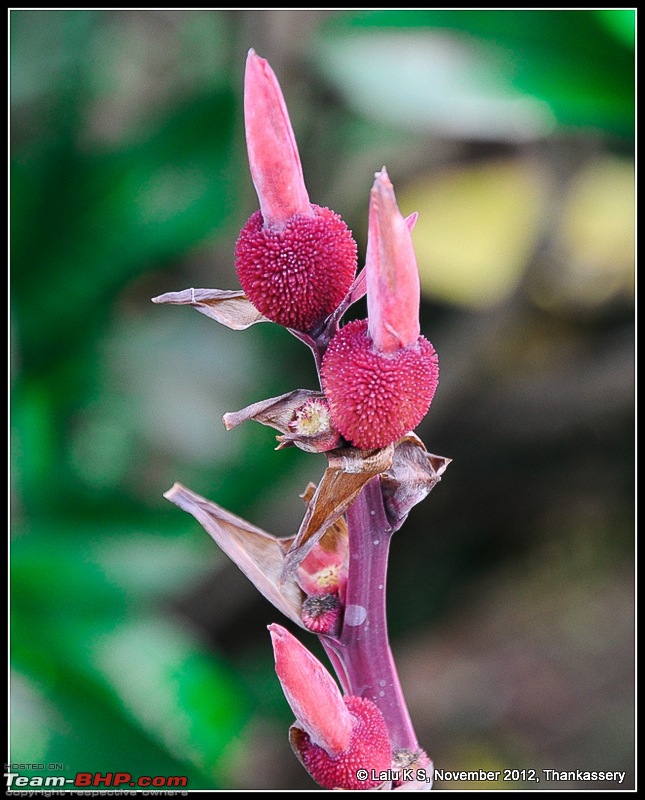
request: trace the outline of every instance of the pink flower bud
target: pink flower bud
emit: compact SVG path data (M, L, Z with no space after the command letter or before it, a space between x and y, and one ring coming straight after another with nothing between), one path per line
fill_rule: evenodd
M379 352L395 352L417 342L420 332L419 322L420 284L418 270L409 226L398 208L392 184L384 166L382 171L376 174L370 198L368 241L366 259L368 326L369 335Z
M295 638L279 625L274 624L270 627L276 663L276 671L286 697L296 717L296 725L292 727L290 737L293 750L316 782L326 789L368 789L380 784L379 780L358 781L357 771L364 770L378 774L392 765L392 755L387 729L381 713L372 701L352 696L343 698L336 684L325 668Z
M438 381L438 359L433 347L419 332L420 293L418 272L410 232L416 219L403 217L397 206L392 185L384 168L376 177L371 194L366 270L367 282L368 320L354 321L343 327L332 340L323 359L321 378L334 423L346 439L361 450L383 447L395 441L417 426L426 414L434 395Z
M268 227L281 229L291 217L297 214L307 217L314 217L305 185L297 145L282 92L274 72L266 60L259 57L251 48L247 57L245 76L244 107L247 148L252 179L257 192L264 224Z
M242 230L236 244L236 269L242 288L255 307L272 321L299 331L311 332L340 305L350 287L356 271L357 249L351 233L339 215L328 209L310 203L303 177L300 159L284 99L275 75L266 61L249 50L245 79L245 119L247 146L252 177L260 203L260 211L252 215Z
M269 626L274 651L276 672L287 700L296 718L298 725L308 734L312 741L333 757L339 756L349 745L354 723L336 683L324 666L292 635L280 625L273 624Z

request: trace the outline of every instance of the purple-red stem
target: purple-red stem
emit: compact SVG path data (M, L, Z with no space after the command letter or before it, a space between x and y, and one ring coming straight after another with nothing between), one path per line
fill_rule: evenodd
M320 637L346 693L370 699L375 703L383 715L394 751L406 748L416 753L419 747L402 691L388 639L386 616L386 578L389 548L392 531L385 514L379 478L375 477L366 486L347 512L350 557L343 628L338 638Z

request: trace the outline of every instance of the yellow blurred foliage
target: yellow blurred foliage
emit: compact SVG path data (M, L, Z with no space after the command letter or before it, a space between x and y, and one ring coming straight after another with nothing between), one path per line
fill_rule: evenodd
M557 202L561 210L554 220L556 226L529 286L533 299L540 307L596 307L620 297L631 300L634 293L635 229L634 165L631 159L614 156L592 159L573 176L563 197L548 198L552 175L541 175L521 159L508 159L449 168L439 173L426 175L399 193L400 205L405 214L415 210L420 214L413 235L423 294L435 300L477 309L493 308L512 294L534 253L549 202Z
M632 160L614 156L605 156L589 162L575 177L569 189L561 225L556 238L555 251L552 255L555 263L546 266L551 268L533 292L535 299L545 307L562 306L595 307L620 297L631 300L634 293L635 239L636 235L634 169Z
M419 216L413 235L423 293L429 297L453 304L476 308L491 307L501 302L514 291L535 243L546 199L546 182L533 170L519 160L507 159L447 169L438 174L426 176L400 193L400 205L405 214L417 209Z

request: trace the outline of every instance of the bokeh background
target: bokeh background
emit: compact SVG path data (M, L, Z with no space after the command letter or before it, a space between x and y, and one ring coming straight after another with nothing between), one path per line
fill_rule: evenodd
M286 733L292 717L275 678L266 623L285 622L218 550L196 522L161 498L176 479L273 533L293 534L304 510L297 494L323 473L325 457L274 449L273 432L251 422L226 434L220 415L260 399L317 383L308 350L278 326L261 325L237 334L184 307L152 306L151 296L188 287L239 288L232 261L236 234L257 205L246 162L242 110L243 67L249 46L271 61L287 98L312 200L342 213L364 253L368 196L374 172L386 163L404 213L420 212L414 235L423 287L422 330L440 353L441 383L430 412L418 431L431 451L454 459L439 486L413 513L394 541L388 598L393 646L418 736L438 765L446 769L625 770L624 788L634 787L634 11L429 11L23 10L10 12L11 76L11 762L45 764L36 774L125 770L137 775L187 775L190 788L316 788L290 752ZM539 789L583 786L541 782Z

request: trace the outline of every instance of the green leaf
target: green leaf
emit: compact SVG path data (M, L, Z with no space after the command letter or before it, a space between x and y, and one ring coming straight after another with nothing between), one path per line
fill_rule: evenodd
M565 127L599 128L631 138L634 131L634 54L616 41L593 11L425 11L351 12L333 17L318 39L314 49L316 65L357 110L380 121L433 130L447 135L510 140L539 137L551 132L555 124Z
M145 775L187 776L189 788L218 788L217 782L192 766L187 759L175 758L137 725L127 718L107 694L99 692L76 672L60 671L70 680L59 680L54 687L45 687L40 674L16 664L11 673L11 708L10 749L12 763L43 763L45 770L20 770L21 774L74 778L78 772L102 773L128 770L134 778Z
M186 759L207 774L215 775L225 747L241 730L247 714L232 678L192 636L186 626L167 618L138 618L98 637L89 644L92 663L117 697L126 714L145 730L150 737L164 746L176 758Z
M22 615L23 625L27 628L37 619L68 617L71 627L83 619L107 615L117 620L132 609L139 610L162 599L180 596L211 572L223 557L191 520L173 513L169 507L163 518L158 514L145 519L145 528L131 516L125 520L101 525L94 521L84 522L80 516L68 519L45 520L32 518L28 526L14 526L14 539L11 544L11 579L14 614ZM24 629L17 627L14 632L20 636Z
M175 258L222 227L235 207L236 181L240 167L231 161L234 104L229 92L200 96L178 108L150 135L114 153L82 152L63 140L54 151L37 157L14 153L13 178L17 193L12 208L12 291L25 367L47 363L68 354L68 343L76 329L95 333L105 321L109 305L118 290L134 276L149 269L154 260Z
M622 42L633 48L635 44L636 13L634 9L596 9L596 12L600 15L602 22L610 32Z

